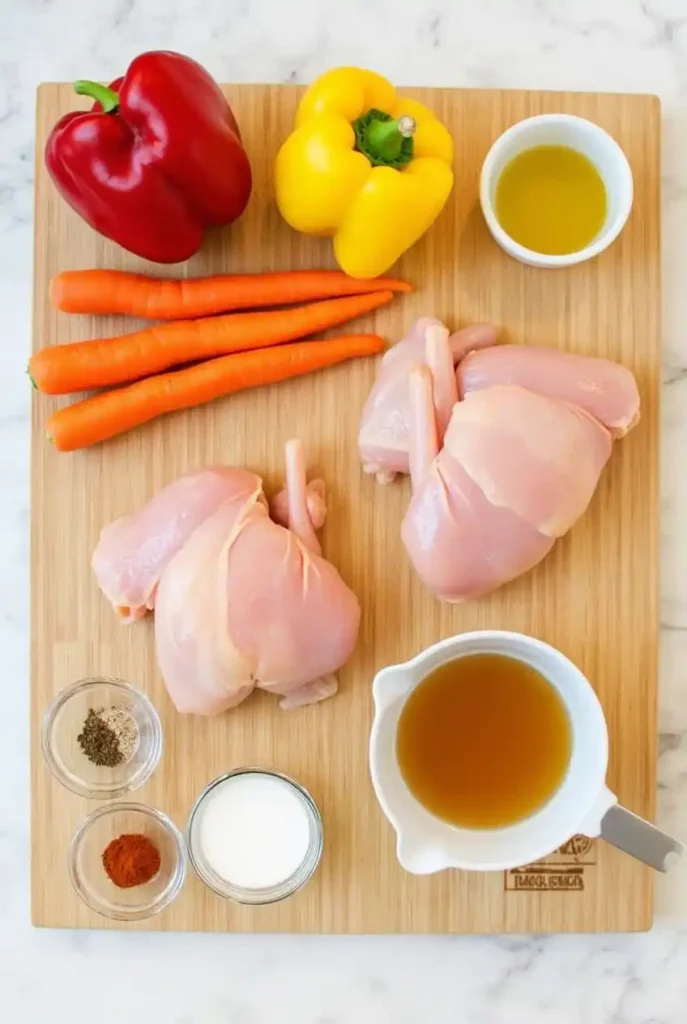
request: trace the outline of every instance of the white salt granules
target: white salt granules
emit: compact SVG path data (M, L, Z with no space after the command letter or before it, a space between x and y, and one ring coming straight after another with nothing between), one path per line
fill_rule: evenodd
M301 795L288 781L268 774L250 772L228 777L211 791L202 805L198 832L199 844L204 858L217 875L231 885L246 889L265 889L278 885L291 877L305 861L311 840L309 815Z

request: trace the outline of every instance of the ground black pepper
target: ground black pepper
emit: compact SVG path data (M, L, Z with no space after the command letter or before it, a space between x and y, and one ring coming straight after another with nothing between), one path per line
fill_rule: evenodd
M82 730L77 739L85 755L93 763L99 766L114 767L121 763L124 759L116 732L100 716L100 711L90 708L83 725Z

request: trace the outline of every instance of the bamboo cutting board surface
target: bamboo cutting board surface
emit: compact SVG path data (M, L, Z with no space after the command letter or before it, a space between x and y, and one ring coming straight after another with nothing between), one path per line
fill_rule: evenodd
M578 841L529 871L474 875L454 871L419 879L403 873L395 861L394 834L375 802L366 767L372 678L380 667L406 659L441 637L476 628L504 628L532 634L557 646L578 664L594 684L608 717L611 745L609 782L627 807L652 818L656 781L657 534L658 414L660 363L659 173L660 117L658 100L648 96L408 89L446 122L456 142L456 188L437 224L395 268L417 288L363 324L396 341L421 314L435 314L451 327L492 320L509 341L532 343L619 360L637 375L642 399L642 423L616 447L588 513L537 569L478 603L452 607L434 601L414 577L401 548L399 526L408 496L407 482L382 489L360 471L356 446L359 415L374 374L373 362L362 361L171 416L92 450L58 455L44 439L46 418L59 400L33 395L32 461L32 917L39 926L114 927L84 907L71 889L66 868L67 844L92 805L57 786L41 759L40 718L54 695L80 677L103 674L121 677L145 689L161 713L165 737L164 761L151 780L133 798L161 807L182 827L197 793L217 774L244 764L273 765L309 788L324 814L325 852L317 875L303 891L279 905L241 909L208 892L192 874L176 904L139 928L279 932L537 932L640 930L652 924L652 881L648 870L603 844ZM358 650L340 677L340 694L324 704L285 715L269 695L255 695L236 710L215 719L187 718L175 713L156 668L151 622L121 627L90 576L89 561L102 525L137 508L181 473L213 463L244 465L264 475L270 489L281 483L284 441L301 436L311 471L327 478L330 511L323 537L324 550L359 596L364 610ZM565 271L532 270L506 257L489 237L477 203L479 168L492 141L508 126L525 117L550 110L573 113L596 120L620 142L632 165L636 190L633 214L621 238L599 259ZM79 104L66 84L40 88L37 115L34 347L105 335L134 327L114 318L72 317L54 312L48 301L48 281L60 269L101 266L193 275L332 266L329 243L296 235L281 220L273 204L272 175L276 147L290 129L300 90L294 87L227 86L255 172L254 195L241 222L209 238L202 252L182 268L152 268L92 232L59 198L41 165L47 131L61 114Z

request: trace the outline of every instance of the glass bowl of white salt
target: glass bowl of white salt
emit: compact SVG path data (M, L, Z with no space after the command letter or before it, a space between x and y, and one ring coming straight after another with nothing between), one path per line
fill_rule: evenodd
M200 879L215 893L239 903L254 905L268 904L287 898L306 884L318 866L323 846L323 825L318 808L307 790L286 775L263 768L248 767L234 770L215 778L200 794L190 814L187 826L187 840L190 860Z

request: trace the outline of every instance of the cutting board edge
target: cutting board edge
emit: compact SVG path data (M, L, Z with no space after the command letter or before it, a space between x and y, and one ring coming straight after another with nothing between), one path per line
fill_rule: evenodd
M590 96L627 97L652 100L651 107L660 113L660 99L652 94L634 93L623 93L601 94L581 92L574 94L579 97ZM36 913L35 900L32 897L32 923L38 927L70 927L74 925L53 923L44 923L50 920L50 915L40 915ZM33 685L34 663L34 653L32 644L32 678L31 695L32 717L32 742L34 746L39 738L39 732L36 728L36 716L33 702L38 699ZM642 923L638 926L627 931L645 931L650 929L653 919L653 886L649 896L650 907L647 915L642 915ZM459 88L450 88L450 92L509 92L516 93L527 92L537 95L541 95L541 90L503 90L465 89ZM35 811L35 797L36 772L41 770L40 761L35 756L32 760L32 818ZM480 930L473 930L466 932L450 932L418 931L413 934L489 934L494 932L490 929ZM89 923L86 927L110 928L119 926L96 918L93 923ZM34 443L39 443L35 440L36 428L34 416L36 397L34 394L32 405L32 455ZM32 331L34 343L37 338L36 314L37 304L37 297L34 290L33 302L34 312L34 321ZM591 932L597 930L591 927L578 929L561 929L562 933L570 934ZM172 927L168 928L162 923L163 919L159 919L161 923L153 925L154 930L162 930L169 931L186 929ZM395 934L395 931L371 931L349 932L347 934ZM33 584L34 568L35 561L32 554L32 624L33 622L33 603L35 599L35 589ZM313 934L345 934L347 933L337 930L313 930ZM43 91L49 91L55 83L42 83L37 91L39 97ZM518 929L503 928L499 933L508 934L519 934ZM36 174L35 203L38 201L39 181L41 176ZM544 94L548 96L559 95L563 96L570 94L563 91L552 92L548 91ZM37 146L36 157L36 164L39 165L42 155ZM302 88L294 84L280 87L296 90ZM35 219L34 236L37 240L38 228L38 218ZM35 896L34 887L36 881L32 867L32 892ZM32 495L34 492L34 468L32 459ZM32 553L34 544L34 524L32 515ZM38 567L35 566L36 581L38 581ZM238 83L234 86L229 86L226 88L234 88L245 83ZM660 163L660 151L656 162ZM436 89L435 91L440 92L449 90ZM135 930L146 930L144 926ZM221 932L227 929L214 929ZM274 933L283 934L285 930ZM243 932L240 934L250 934L250 932ZM657 693L655 689L655 699L657 699Z

